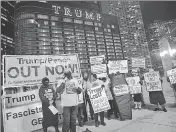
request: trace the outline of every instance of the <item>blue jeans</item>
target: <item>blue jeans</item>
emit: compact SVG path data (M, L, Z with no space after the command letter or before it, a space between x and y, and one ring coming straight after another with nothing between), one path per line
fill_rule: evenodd
M78 110L78 106L72 106L68 107L63 107L63 123L62 132L69 132L70 129L70 132L76 132L76 122Z

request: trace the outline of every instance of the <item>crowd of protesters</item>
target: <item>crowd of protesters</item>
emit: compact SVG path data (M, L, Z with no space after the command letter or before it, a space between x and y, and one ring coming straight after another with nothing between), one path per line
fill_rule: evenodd
M96 74L91 73L91 71L85 71L83 74L81 84L78 81L78 79L74 78L69 70L65 70L63 80L57 84L56 90L54 90L52 84L51 86L49 82L49 78L42 78L42 85L39 90L39 96L41 100L42 104L43 116L43 122L42 124L44 132L47 132L47 127L54 126L56 132L59 132L58 127L58 114L54 114L49 110L49 106L53 106L56 107L56 100L58 92L61 96L61 104L63 108L63 121L62 132L76 132L76 124L77 118L80 127L84 126L87 121L91 120L95 120L95 126L98 127L100 125L107 126L104 119L107 112L107 119L111 121L112 115L121 121L128 120L132 120L132 100L134 103L134 109L140 109L145 105L142 93L132 94L128 93L118 96L114 92L113 88L118 85L128 85L125 77L131 77L140 76L140 84L143 85L145 84L144 77L141 72L126 74L122 74L119 72L107 75L106 77L102 77L98 78ZM89 97L88 90L95 87L100 85L104 88L107 98L109 102L110 108L109 110L98 113L94 113L91 101ZM160 105L163 111L167 112L165 105L166 101L164 96L163 91L150 91L149 94L150 103L156 105L154 111L158 111L160 110L158 105ZM79 98L82 98L83 102L79 104ZM175 89L176 87L174 84L170 86ZM149 73L154 71L153 69L149 69ZM161 83L164 82L160 78ZM100 122L98 117L100 116ZM87 129L88 132L90 131Z
M118 96L114 93L113 88L117 85L123 85L121 84L127 85L126 77L140 76L140 84L143 85L144 80L144 76L140 74L140 72L133 74L126 75L119 72L111 74L105 77L98 78L96 74L94 74L89 71L83 72L83 77L81 85L76 78L73 78L72 73L67 69L64 74L64 78L62 82L58 83L57 87L55 92L52 87L50 87L48 78L44 78L42 81L43 85L41 87L39 91L39 95L42 102L43 114L43 126L44 132L46 132L48 126L55 126L56 132L60 131L57 128L58 121L57 120L57 114L53 116L48 110L48 106L51 105L56 106L55 101L57 94L55 93L61 93L61 104L63 107L63 123L62 132L76 132L76 120L78 119L79 126L82 127L87 121L91 120L95 120L95 126L97 127L100 125L106 126L105 119L104 121L106 110L99 113L94 113L90 98L89 97L88 90L95 87L99 85L104 88L109 102L110 108L107 112L107 119L110 120L112 115L121 121L128 120L132 120L132 101L134 101L135 109L140 109L145 105L142 93L139 93L131 95L130 93ZM158 103L164 112L167 112L165 105L166 102L162 91L153 91L149 93L150 103L155 105L156 107L153 111L159 111ZM53 97L51 100L47 100L44 96L44 91L47 91L49 89L53 93ZM78 99L79 101L78 95L82 94L81 98L83 101L80 105ZM151 69L147 72L152 72L155 70ZM100 116L100 122L98 117Z

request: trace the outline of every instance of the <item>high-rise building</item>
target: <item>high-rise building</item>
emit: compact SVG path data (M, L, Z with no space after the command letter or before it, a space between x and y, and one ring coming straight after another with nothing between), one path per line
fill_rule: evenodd
M3 58L2 57L4 55L9 55L14 54L14 9L15 1L1 1L1 70L2 71L3 66L2 63ZM2 73L4 72L1 72L1 83L1 85L3 81L2 78L3 80Z
M139 1L103 1L102 3L101 1L102 12L105 14L110 14L116 16L118 19L119 26L120 28L120 32L123 48L125 58L129 60L129 67L131 67L131 57L145 57L146 63L146 68L150 68L151 67L151 63L150 54L148 48L148 44L144 27L141 11Z
M14 41L13 43L14 37L14 8L15 2L13 1L1 1L1 55L12 54L14 54Z
M172 30L173 29L176 27L176 18L175 20L161 21L158 20L153 23L148 26L148 32L149 46L149 50L152 51L160 48L158 46L158 41L164 36L170 34L170 33Z
M87 2L55 1L47 1L43 2L35 1L21 1L16 4L15 11L15 49L15 54L33 54L37 55L44 54L61 54L78 53L82 69L86 68L89 64L89 57L99 55L106 55L108 60L113 59L117 59L123 58L123 54L121 44L121 39L120 39L118 22L115 16L105 15L100 12L100 7L99 3L91 1Z
M155 21L148 26L147 37L149 41L149 49L151 52L151 56L152 64L154 69L158 69L159 71L163 71L162 59L160 55L160 49L159 44L158 46L160 40L165 36L172 35L172 33L171 33L174 28L176 28L176 20L171 20L165 21L157 20ZM171 48L175 48L175 46L170 40L170 46Z

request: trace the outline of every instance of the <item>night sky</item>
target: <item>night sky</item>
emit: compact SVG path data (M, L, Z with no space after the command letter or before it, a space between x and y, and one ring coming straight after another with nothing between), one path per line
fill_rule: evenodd
M144 22L145 28L147 28L149 24L154 22L154 20L160 20L164 21L174 19L176 19L176 1L140 1L141 11L142 9L142 14Z

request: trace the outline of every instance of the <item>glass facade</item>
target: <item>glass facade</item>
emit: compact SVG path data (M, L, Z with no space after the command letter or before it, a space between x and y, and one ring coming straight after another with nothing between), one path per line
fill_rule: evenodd
M98 4L96 9L95 6L95 2L93 5L95 10L90 10L92 3L86 2L81 4L85 4L88 8L87 4L90 4L90 9L84 9L80 6L80 2L74 2L74 4L68 6L66 2L63 6L63 2L49 2L43 3L42 2L30 2L21 2L17 3L15 11L16 11L15 22L15 40L16 44L15 49L15 54L33 54L37 55L50 54L61 54L78 53L82 69L89 67L89 57L99 55L106 55L107 60L116 59L123 59L123 55L120 36L119 31L118 23L116 17L104 15L100 13ZM112 20L112 22L108 22L107 20Z
M176 26L176 20L170 20L168 21L154 21L154 23L150 24L148 27L148 36L149 44L149 48L151 52L151 57L153 68L161 71L165 70L163 68L162 60L160 56L160 52L158 43L161 38L165 35L170 33ZM174 49L176 48L172 46L175 46L175 44L170 43L171 48L175 48Z
M3 66L2 65L2 59L3 61L2 56L5 55L10 55L14 54L14 9L15 1L1 1L1 71L2 71ZM1 72L1 84L1 86L3 81L2 78L3 80L2 73L4 72Z
M141 11L139 1L102 1L104 2L100 2L102 9L102 11L104 14L108 14L116 16L118 19L119 26L120 28L120 32L122 43L124 56L129 62L129 68L131 68L131 57L145 57L146 63L146 68L150 68L151 66L151 62L150 55L148 47L148 44L144 27Z

